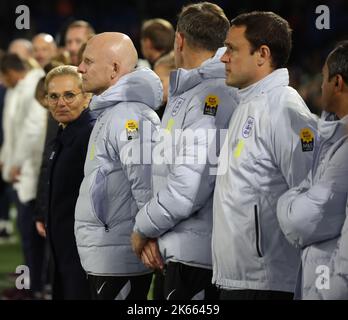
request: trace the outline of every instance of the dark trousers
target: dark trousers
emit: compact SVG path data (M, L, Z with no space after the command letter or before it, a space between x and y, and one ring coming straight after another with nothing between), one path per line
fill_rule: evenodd
M18 218L17 219L18 228L21 238L22 248L24 256L25 264L29 267L30 273L30 289L34 292L38 292L42 290L43 285L42 272L43 267L45 244L45 240L37 232L34 219L34 215L35 201L30 201L26 203L22 203L17 199Z
M166 300L213 300L218 299L218 291L216 287L212 285L211 281L212 279L212 270L189 266L181 263L173 262L169 262L165 271L164 290L164 295Z
M287 292L275 291L253 290L227 290L221 289L220 292L220 300L293 300L293 293Z
M147 297L151 283L152 279L152 273L144 275L136 276L126 276L122 277L112 276L100 276L88 275L88 279L89 281L92 298L94 300L147 300Z
M9 219L9 210L11 198L10 189L11 189L10 185L8 185L2 178L0 173L0 220L3 220L8 221Z
M165 300L164 293L164 277L163 273L159 271L155 271L154 275L153 288L153 299L156 300Z
M78 270L71 270L71 272L67 272L61 273L56 267L54 271L53 289L52 296L53 300L90 300L91 298L90 290L89 285L87 278L87 274L83 273Z

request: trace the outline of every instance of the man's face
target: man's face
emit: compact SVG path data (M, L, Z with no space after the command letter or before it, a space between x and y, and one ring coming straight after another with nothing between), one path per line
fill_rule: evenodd
M18 55L22 60L26 60L32 57L32 54L29 48L19 42L14 42L16 43L11 44L8 50L9 53L13 53Z
M33 50L34 58L37 60L41 67L43 67L50 63L56 54L56 49L55 45L51 42L47 42L43 37L38 37L33 40Z
M68 30L66 34L65 43L66 50L70 53L71 63L74 65L78 65L78 53L82 45L88 41L88 36L87 29L83 27L76 27L68 29Z
M82 61L78 67L78 72L82 73L83 83L83 88L85 92L89 92L98 95L102 93L111 86L111 75L113 70L113 66L109 59L101 52L100 44L96 43L92 40L87 45L84 51Z
M226 84L235 87L242 89L256 82L257 82L256 71L257 73L257 66L256 55L255 53L251 54L251 47L249 41L246 39L245 34L246 26L232 26L229 30L225 41L226 51L221 58L221 62L225 63L226 77Z
M151 58L151 40L148 38L143 38L145 39L141 39L140 44L141 42L141 50L143 57L147 60L152 63L153 62Z
M323 76L321 88L322 92L322 97L321 95L323 109L328 112L334 112L333 107L334 94L335 82L334 77L330 79L329 78L329 72L328 67L326 62L322 70L322 76Z

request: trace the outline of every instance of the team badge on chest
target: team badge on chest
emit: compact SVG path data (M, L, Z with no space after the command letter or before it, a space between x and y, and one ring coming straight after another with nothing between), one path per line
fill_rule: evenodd
M308 128L302 128L300 132L300 138L302 146L302 151L304 152L313 151L314 147L314 135L312 131Z
M134 120L128 120L125 125L127 136L127 140L133 140L138 138L139 136L139 131L138 133L139 127L138 122Z
M243 138L246 138L250 137L252 130L254 126L255 120L253 117L249 116L246 121L242 129L242 134Z
M178 112L180 108L185 100L186 99L181 98L177 98L177 101L176 99L174 106L173 104L172 112L172 116L175 116Z
M217 111L217 109L219 104L219 100L218 96L214 95L208 95L205 100L204 111L203 113L206 115L214 116L215 118Z

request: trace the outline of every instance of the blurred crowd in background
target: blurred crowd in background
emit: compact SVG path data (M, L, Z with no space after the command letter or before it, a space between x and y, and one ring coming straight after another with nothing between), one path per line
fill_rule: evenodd
M25 38L32 39L34 35L43 32L52 34L59 46L64 46L64 33L68 25L74 20L82 19L90 22L98 33L106 30L123 32L129 35L139 50L140 48L140 28L143 21L151 18L160 17L167 20L175 26L176 20L176 14L184 4L198 1L174 0L149 0L111 1L72 0L36 1L7 0L0 3L0 49L6 49L11 40L18 38ZM312 111L316 112L319 102L319 89L321 66L326 56L335 43L345 38L347 31L346 27L348 10L348 2L343 0L322 1L312 0L279 1L275 0L258 1L250 0L240 1L218 0L214 2L223 8L228 18L232 18L242 12L253 10L272 10L288 20L294 31L293 36L293 49L289 64L292 85L298 89ZM16 13L15 15L16 6L26 4L30 9L31 22L29 30L16 30L15 25ZM320 5L327 5L330 10L330 29L317 30L315 22L318 16L315 9Z

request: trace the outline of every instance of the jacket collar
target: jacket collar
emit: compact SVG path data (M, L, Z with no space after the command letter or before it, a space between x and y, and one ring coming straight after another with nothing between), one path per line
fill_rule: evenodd
M221 78L225 79L225 69L224 65L220 60L221 56L225 53L226 48L219 48L213 57L205 61L197 68L192 69L188 70L180 68L176 70L171 72L170 77L170 87L169 91L171 96L179 95L191 89L201 83L203 80Z
M241 102L246 102L251 100L257 96L269 91L275 87L288 86L289 84L289 74L287 68L281 68L275 70L264 78L253 84L245 88L238 90L238 95L240 96Z
M119 103L124 102L140 103L145 104L152 109L157 110L162 103L163 97L163 89L162 84L158 76L153 71L148 68L138 68L133 71L123 76L113 85L101 94L93 96L89 106L91 110L95 110L102 109L103 111L108 108L112 108Z
M93 112L91 112L89 108L86 108L77 119L67 125L64 129L60 126L57 137L61 142L63 145L67 145L71 144L74 140L78 132L91 121L96 119L97 117L97 113Z
M318 130L321 138L324 140L332 139L332 140L336 141L338 140L348 133L348 115L347 115L341 119L338 119L336 115L332 113L330 113L323 111L322 115L318 122Z

